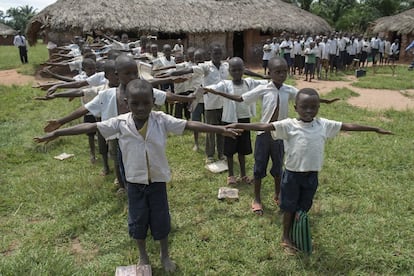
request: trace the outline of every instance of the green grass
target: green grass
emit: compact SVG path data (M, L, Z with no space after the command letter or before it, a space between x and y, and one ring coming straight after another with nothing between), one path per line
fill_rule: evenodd
M320 116L343 121L375 125L394 131L394 136L383 136L372 133L343 133L326 144L324 168L320 174L320 184L310 216L315 251L311 257L300 256L291 257L284 254L279 245L281 233L281 218L272 202L272 185L269 177L264 179L262 193L265 209L264 217L254 216L249 209L253 194L252 186L239 186L240 201L230 204L216 200L218 188L225 185L226 175L209 173L204 167L204 153L192 151L192 134L188 131L182 136L170 136L167 149L173 179L168 185L169 200L172 219L172 231L170 235L170 254L179 266L175 275L414 275L414 201L413 172L414 156L412 111L388 111L374 112L350 106L344 100L330 105L321 105ZM113 275L116 267L137 262L137 249L127 232L126 198L116 194L116 188L112 183L115 175L100 176L101 165L90 165L86 135L60 138L46 145L38 145L32 142L32 137L41 135L45 120L65 115L79 106L79 101L68 102L62 99L46 102L33 101L32 98L45 92L26 86L0 86L0 250L0 275ZM159 245L148 237L147 244L154 275L163 275L159 259ZM336 89L325 98L338 97L346 99L355 93L347 89ZM75 157L61 162L52 158L63 152L74 153ZM247 165L251 174L253 162L252 156L248 156Z
M414 71L409 71L406 66L396 66L394 76L390 66L384 65L376 68L375 73L372 67L367 68L367 76L359 78L357 82L353 83L353 86L364 88L379 89L401 90L410 89L414 89Z
M0 70L11 69L17 69L18 72L27 75L33 75L35 72L37 67L42 63L48 58L48 51L45 44L39 43L32 47L28 47L28 56L29 64L21 64L19 53L17 47L11 46L1 46L0 57Z

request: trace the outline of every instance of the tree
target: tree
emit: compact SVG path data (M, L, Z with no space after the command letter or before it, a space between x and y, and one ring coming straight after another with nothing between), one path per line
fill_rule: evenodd
M311 6L312 2L315 2L312 0L282 0L285 2L294 4L303 9L307 11L310 11Z
M15 8L11 8L6 11L6 17L10 19L6 22L15 29L24 31L28 22L36 13L36 8L35 10L33 6L24 5L26 6L22 6Z

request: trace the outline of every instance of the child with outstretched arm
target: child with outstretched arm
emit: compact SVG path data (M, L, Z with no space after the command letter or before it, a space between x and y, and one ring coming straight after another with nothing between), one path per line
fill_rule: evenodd
M171 177L166 155L167 133L182 134L186 128L194 131L219 133L226 136L234 137L238 135L237 131L221 126L208 125L199 122L187 121L175 118L162 112L152 111L154 104L153 88L146 80L133 80L126 86L127 94L126 102L131 112L97 123L85 123L69 128L54 131L42 137L33 138L37 142L45 142L53 140L60 136L75 135L96 131L98 129L106 139L116 136L118 138L124 164L127 184L128 206L128 219L129 233L132 238L136 239L139 251L139 265L149 264L145 241L148 228L150 228L153 238L160 241L160 256L162 265L167 272L174 272L175 264L171 261L168 251L168 235L170 231L170 218L166 188L166 182L170 181Z
M227 158L228 170L227 185L234 185L238 182L243 182L248 184L252 183L253 179L246 175L245 156L252 153L251 139L249 131L245 131L236 139L224 138L224 154ZM244 63L242 59L238 57L233 57L228 61L229 67L229 72L233 80L225 80L221 81L217 84L210 85L205 88L205 91L214 91L227 94L240 96L260 85L266 84L268 80L256 80L249 78L243 79L244 67ZM222 122L225 124L240 122L238 123L250 123L250 118L256 115L256 107L255 103L249 105L243 102L237 102L225 98L223 101L223 107ZM234 164L233 155L237 153L240 167L240 178L236 178L234 175Z
M274 57L269 60L268 67L271 81L264 85L260 85L244 94L240 95L219 92L212 90L207 92L218 95L237 102L244 102L248 104L256 103L257 101L261 101L262 106L260 122L264 123L268 123L287 118L288 116L289 101L293 101L298 90L292 86L284 84L288 73L288 65L284 58L278 57ZM283 140L273 140L268 132L258 131L256 137L254 155L255 160L253 173L254 177L254 200L252 201L251 208L253 212L258 215L263 215L263 207L261 199L261 188L262 180L266 175L267 166L270 158L272 161L272 165L269 173L273 176L275 189L273 197L275 204L279 205L280 179L282 172L282 164L284 152ZM335 98L330 100L325 99L321 99L321 102L330 103L340 99Z
M266 131L271 133L273 139L283 139L285 143L286 156L285 163L285 168L281 184L281 202L280 207L283 211L283 232L281 244L287 254L294 254L296 250L295 246L289 236L293 221L296 212L301 211L308 212L312 205L313 200L318 184L318 172L321 170L323 162L325 141L329 138L333 138L341 131L372 131L381 134L392 134L388 131L377 127L366 126L355 124L338 122L322 118L316 118L320 105L320 99L318 93L313 89L309 88L305 88L300 90L297 94L294 107L298 115L297 119L290 118L275 122L267 123L239 124L239 123L228 125L229 128Z

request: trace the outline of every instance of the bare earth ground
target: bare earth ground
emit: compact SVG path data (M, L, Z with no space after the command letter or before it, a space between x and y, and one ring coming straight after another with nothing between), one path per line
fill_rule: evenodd
M374 110L392 109L399 110L414 109L414 89L401 91L395 90L391 90L369 89L354 87L351 84L357 79L353 76L348 76L349 81L332 81L314 80L311 82L306 82L301 79L296 79L296 87L300 89L303 88L308 87L316 89L321 95L326 94L336 88L348 88L361 96L349 98L348 102L353 105ZM0 85L14 85L35 84L38 82L46 82L51 79L43 79L38 76L34 77L20 74L14 69L11 70L4 70L0 71Z

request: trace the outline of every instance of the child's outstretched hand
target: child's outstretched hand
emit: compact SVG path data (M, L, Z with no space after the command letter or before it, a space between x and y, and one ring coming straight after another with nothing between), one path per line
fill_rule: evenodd
M240 129L227 128L229 127L226 127L228 126L224 127L224 132L221 134L224 136L230 137L234 139L236 139L237 136L241 136L239 135L244 131Z
M36 97L33 99L38 100L45 100L43 101L51 100L55 98L54 95L45 95L47 96L40 97Z
M47 124L44 128L44 132L51 132L61 127L63 125L56 120L49 120L48 122L47 120Z
M56 132L52 132L50 133L49 133L41 137L34 137L33 139L36 143L40 143L45 142L47 143L59 137L54 133Z
M327 102L325 103L330 104L337 101L342 100L339 98L332 98L334 99L329 99L325 101Z
M376 132L380 134L389 134L387 135L394 134L392 132L381 128L377 128L375 132Z

